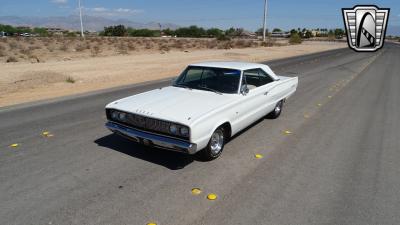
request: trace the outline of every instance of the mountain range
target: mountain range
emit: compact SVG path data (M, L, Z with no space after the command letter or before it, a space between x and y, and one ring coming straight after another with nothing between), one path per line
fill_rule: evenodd
M78 16L70 15L72 16L48 17L30 17L8 16L0 16L0 24L4 24L16 26L45 27L50 27L61 28L71 30L80 30L80 20ZM128 27L139 29L143 28L152 29L159 29L159 23L155 22L144 23L136 22L131 21L126 19L119 19L115 20L102 17L92 16L84 16L83 19L84 25L84 29L90 31L98 31L103 30L103 28L107 26L118 25L122 24ZM162 29L175 29L179 27L178 25L170 23L161 23Z
M79 17L74 15L69 16L51 17L31 17L9 16L0 16L0 24L6 24L16 26L46 27L53 27L66 29L71 30L80 30L80 22ZM143 23L138 22L134 22L130 20L124 19L117 19L115 20L103 17L93 16L87 16L89 15L83 17L84 25L85 30L92 31L99 31L103 30L105 26L119 25L121 24L126 26L138 29L144 28L151 29L159 29L159 23L155 22ZM389 23L387 30L387 35L391 35L400 36L400 25L390 25ZM162 29L166 29L169 28L175 30L180 26L172 23L161 23Z

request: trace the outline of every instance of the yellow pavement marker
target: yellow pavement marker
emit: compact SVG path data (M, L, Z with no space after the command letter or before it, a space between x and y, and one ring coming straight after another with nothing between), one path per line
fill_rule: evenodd
M15 143L16 144L12 144L9 146L15 148L19 146L19 144Z
M217 195L212 193L208 195L207 194L207 199L210 200L216 200L217 199Z
M289 135L293 133L292 132L288 130L287 130L283 132L285 135Z
M317 106L321 107L323 105L320 103L318 103Z
M147 225L158 225L156 223L150 222L152 223L147 223Z
M255 158L260 159L264 158L263 157L263 155L261 154L255 154Z
M42 136L47 137L51 137L55 136L48 131L44 131L43 133L42 131Z
M191 191L193 195L197 195L201 194L202 190L201 192L201 189L197 188L193 188Z

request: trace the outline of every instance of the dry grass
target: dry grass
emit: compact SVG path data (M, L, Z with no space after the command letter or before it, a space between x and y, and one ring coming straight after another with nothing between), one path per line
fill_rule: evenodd
M166 53L173 51L186 51L210 49L250 48L262 46L268 47L275 46L274 42L262 43L257 40L236 39L230 40L222 40L202 38L148 38L126 37L119 38L115 37L90 37L83 41L81 38L61 37L26 38L6 38L0 39L0 57L5 57L12 56L19 61L35 62L38 61L62 61L68 59L102 56L123 55L131 54L134 52L155 52L159 51Z

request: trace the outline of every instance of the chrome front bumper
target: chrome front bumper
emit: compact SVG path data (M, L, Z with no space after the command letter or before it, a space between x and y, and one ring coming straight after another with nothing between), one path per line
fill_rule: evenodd
M115 133L123 136L129 138L129 139L147 146L151 146L168 150L180 152L190 154L195 154L197 149L197 145L192 143L163 136L149 133L141 131L131 128L112 122L107 122L105 125L108 129Z

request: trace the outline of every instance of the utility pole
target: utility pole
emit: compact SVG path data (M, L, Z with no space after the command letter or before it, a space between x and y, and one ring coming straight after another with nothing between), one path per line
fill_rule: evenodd
M267 23L266 19L267 21L267 0L265 0L264 10L264 14L263 27L263 42L267 41L266 40L266 35Z
M78 0L79 10L80 14L80 18L81 32L81 37L84 38L84 31L83 27L82 14L81 0Z

